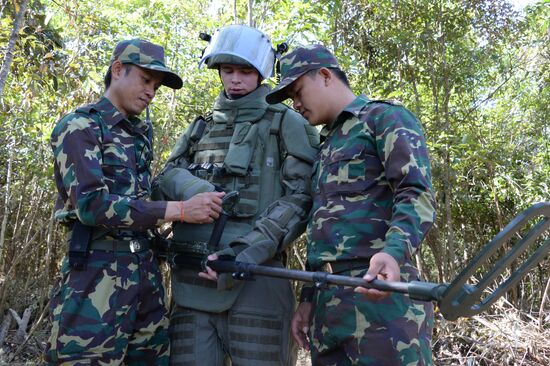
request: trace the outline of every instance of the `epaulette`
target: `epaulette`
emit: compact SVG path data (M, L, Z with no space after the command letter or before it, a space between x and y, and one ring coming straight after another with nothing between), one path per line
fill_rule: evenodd
M370 100L370 102L378 102L392 105L397 106L403 106L403 103L395 99L380 99L378 100Z
M90 114L94 109L95 111L94 105L93 103L90 104L82 105L75 110L76 113L81 113Z

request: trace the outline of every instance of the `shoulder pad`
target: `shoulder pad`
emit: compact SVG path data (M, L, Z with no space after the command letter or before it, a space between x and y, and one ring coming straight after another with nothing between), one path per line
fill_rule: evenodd
M280 133L282 139L287 153L303 160L309 163L313 163L316 158L318 152L320 141L319 133L315 127L309 125L307 121L296 112L287 107L287 111L284 116Z
M269 104L266 109L274 112L285 112L288 110L293 110L290 107L282 103L278 103L276 104Z
M370 100L370 102L376 102L388 104L396 106L403 106L403 103L395 99L381 99L379 100Z

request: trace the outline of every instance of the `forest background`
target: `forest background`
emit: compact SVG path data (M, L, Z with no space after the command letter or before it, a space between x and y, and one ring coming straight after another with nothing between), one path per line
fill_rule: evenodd
M102 79L116 41L140 36L166 47L168 64L182 76L185 86L176 92L162 87L152 106L151 115L155 128L155 172L160 169L176 139L196 116L208 111L221 86L216 71L196 69L204 44L198 37L200 32L212 33L220 26L236 23L253 24L271 36L273 43L289 42L290 47L319 41L334 50L350 79L354 91L376 99L398 99L422 120L430 150L438 205L438 218L416 259L425 277L432 282L450 282L475 254L519 212L537 202L550 201L550 128L548 124L550 93L550 0L537 1L521 11L505 0L321 0L317 1L269 0L232 1L182 0L0 0L0 230L0 362L35 362L48 334L47 299L66 248L63 229L52 220L55 192L49 136L56 121L66 113L97 98L103 91ZM433 357L438 365L550 365L550 307L547 302L549 260L545 259L487 313L449 323L437 313ZM291 252L291 266L303 267L304 239L300 239Z

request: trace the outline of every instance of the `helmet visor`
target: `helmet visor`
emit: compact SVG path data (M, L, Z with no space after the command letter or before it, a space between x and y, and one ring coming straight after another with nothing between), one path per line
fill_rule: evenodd
M220 29L214 34L199 63L199 70L205 63L210 69L219 65L208 62L211 58L221 55L227 55L236 56L244 60L253 66L261 75L264 80L272 75L275 55L271 42L267 36L258 30L250 27L239 25L230 25Z

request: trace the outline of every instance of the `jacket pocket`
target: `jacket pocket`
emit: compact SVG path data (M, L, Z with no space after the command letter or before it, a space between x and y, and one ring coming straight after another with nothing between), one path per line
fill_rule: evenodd
M328 195L335 194L361 194L372 182L368 180L366 174L367 168L363 149L347 150L344 149L339 151L334 152L323 161L323 166L319 168L320 180L319 187L321 191Z
M109 190L109 193L125 196L131 196L135 195L137 182L134 162L123 147L115 144L107 144L103 152L103 157L102 168L105 182Z

